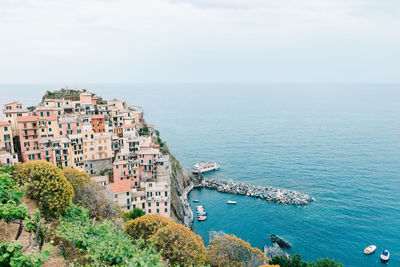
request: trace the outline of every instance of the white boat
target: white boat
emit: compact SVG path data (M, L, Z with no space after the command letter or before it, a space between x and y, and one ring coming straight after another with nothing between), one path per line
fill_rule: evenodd
M375 245L372 245L368 246L368 247L364 249L364 254L366 254L366 255L374 253L374 251L375 251L377 247Z
M232 205L238 204L236 203L238 202L229 200L228 199L227 204L234 204Z
M202 163L199 163L194 165L194 167L192 171L194 173L201 173L208 172L214 170L218 170L220 166L215 162L206 162Z
M205 221L207 218L207 216L199 216L198 219L198 221Z
M382 261L388 261L390 257L390 252L387 250L383 250L381 253L380 257Z

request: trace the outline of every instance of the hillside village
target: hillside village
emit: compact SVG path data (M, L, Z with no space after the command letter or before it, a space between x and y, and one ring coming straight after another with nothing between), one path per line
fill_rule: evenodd
M156 129L151 125L145 122L142 109L137 106L128 106L126 102L118 100L112 100L106 101L92 93L78 90L63 89L55 92L47 92L40 104L34 107L25 108L18 101L3 105L5 121L0 121L0 165L14 165L19 162L27 162L37 160L43 160L53 163L62 168L70 167L87 173L104 188L107 197L118 203L122 210L129 211L139 207L147 214L159 214L167 218L171 217L170 177L171 169L170 159Z

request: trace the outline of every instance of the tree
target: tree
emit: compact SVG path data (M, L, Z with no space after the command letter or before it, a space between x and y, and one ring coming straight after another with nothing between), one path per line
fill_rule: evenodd
M155 245L157 249L163 257L164 259L168 259L171 264L178 264L184 266L204 266L206 259L206 250L202 238L194 233L188 228L180 224L171 221L171 223L159 229L150 239Z
M103 219L107 218L110 219L114 219L120 217L121 213L120 207L114 202L105 196L103 191L101 187L96 181L90 181L83 185L83 187L76 191L76 194L74 198L74 203L90 210L90 216L99 219Z
M90 175L87 174L87 173L76 170L72 168L64 168L62 171L64 175L71 185L72 185L74 192L76 192L82 189L84 185L88 183L90 180Z
M155 234L160 228L164 227L173 222L170 220L160 215L155 214L151 215L145 215L135 219L127 222L124 228L125 232L131 236L136 239L141 238L147 240Z
M127 221L135 219L145 215L145 213L142 209L138 208L134 208L133 210L129 212L125 212L124 215L124 220Z
M13 174L16 180L22 185L26 184L28 185L27 196L37 201L38 201L40 212L46 217L57 217L62 214L70 207L72 199L74 195L73 189L71 185L65 177L60 169L55 165L45 161L33 161L18 165L13 169Z
M250 243L246 242L239 238L233 235L225 235L227 236L218 237L213 240L207 249L207 263L213 266L259 266L264 264L269 261L264 254L257 248L251 247Z

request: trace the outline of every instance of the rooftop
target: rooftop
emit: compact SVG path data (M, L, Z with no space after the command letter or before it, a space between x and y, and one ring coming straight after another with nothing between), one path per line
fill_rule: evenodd
M127 180L115 183L113 183L109 184L109 187L114 194L122 193L126 192L131 191L131 187L133 183L132 181Z

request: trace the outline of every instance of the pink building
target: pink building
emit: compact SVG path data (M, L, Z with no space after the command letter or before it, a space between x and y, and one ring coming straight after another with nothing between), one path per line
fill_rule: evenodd
M146 199L146 205L145 214L159 214L165 217L169 218L171 213L170 212L170 187L168 183L162 182L149 181L145 183Z
M27 116L23 117L17 118L18 129L20 134L20 141L22 157L24 162L41 159L41 152L39 142L39 118L36 116Z
M82 103L93 103L92 100L92 94L90 93L81 93L79 96L81 104Z
M145 178L150 179L154 177L155 177L155 172L154 165L155 167L155 162L158 158L160 154L159 150L158 149L150 148L142 148L137 152L139 164L139 172L140 178Z
M68 134L69 135L72 135L79 134L83 132L82 127L82 118L80 115L76 114L73 114L69 115L65 115L58 118L58 124L57 126L58 136L66 138Z
M129 180L133 182L134 186L138 186L140 185L139 180L140 178L139 173L138 164L137 160L134 160L128 159L128 156L119 153L116 158L113 164L113 171L114 183L117 183L123 181Z

